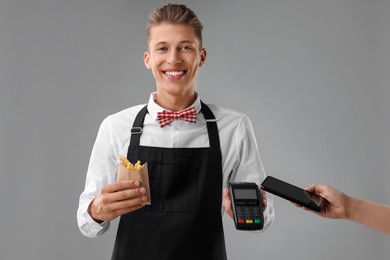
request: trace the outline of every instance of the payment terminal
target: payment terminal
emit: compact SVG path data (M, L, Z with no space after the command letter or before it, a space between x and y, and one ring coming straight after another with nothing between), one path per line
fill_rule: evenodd
M242 182L238 183L230 183L230 190L234 220L235 226L237 230L262 230L264 223L264 219L262 207L262 196L256 183Z

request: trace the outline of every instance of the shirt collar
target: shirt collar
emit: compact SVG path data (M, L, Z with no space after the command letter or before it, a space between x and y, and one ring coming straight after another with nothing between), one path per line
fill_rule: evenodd
M148 111L154 120L157 120L157 113L162 111L167 110L157 104L155 101L157 97L157 93L156 92L152 92L154 93L151 93L148 103ZM188 107L195 107L197 114L200 112L201 108L201 104L200 99L198 94L196 92L196 99L192 105Z

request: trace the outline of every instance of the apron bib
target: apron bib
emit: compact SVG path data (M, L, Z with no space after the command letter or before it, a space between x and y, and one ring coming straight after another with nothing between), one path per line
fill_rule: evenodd
M210 147L202 148L169 148L142 146L139 145L144 119L147 112L147 105L139 112L134 122L127 157L133 163L139 160L143 163L148 162L150 190L151 194L151 205L147 205L138 210L121 216L112 257L113 260L133 259L140 260L173 260L178 259L193 260L226 260L226 252L221 212L222 198L222 160L218 130L215 118L208 106L201 102L203 113L207 122Z

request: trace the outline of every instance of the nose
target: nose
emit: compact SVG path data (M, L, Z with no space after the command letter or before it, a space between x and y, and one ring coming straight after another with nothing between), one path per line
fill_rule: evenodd
M182 62L182 59L181 59L179 51L178 51L174 49L172 49L167 59L167 62L171 64L177 64Z

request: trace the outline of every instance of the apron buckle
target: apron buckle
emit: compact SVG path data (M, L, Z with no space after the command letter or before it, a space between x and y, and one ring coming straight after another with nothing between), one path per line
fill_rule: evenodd
M131 132L131 134L141 134L142 132L142 127L132 127Z

